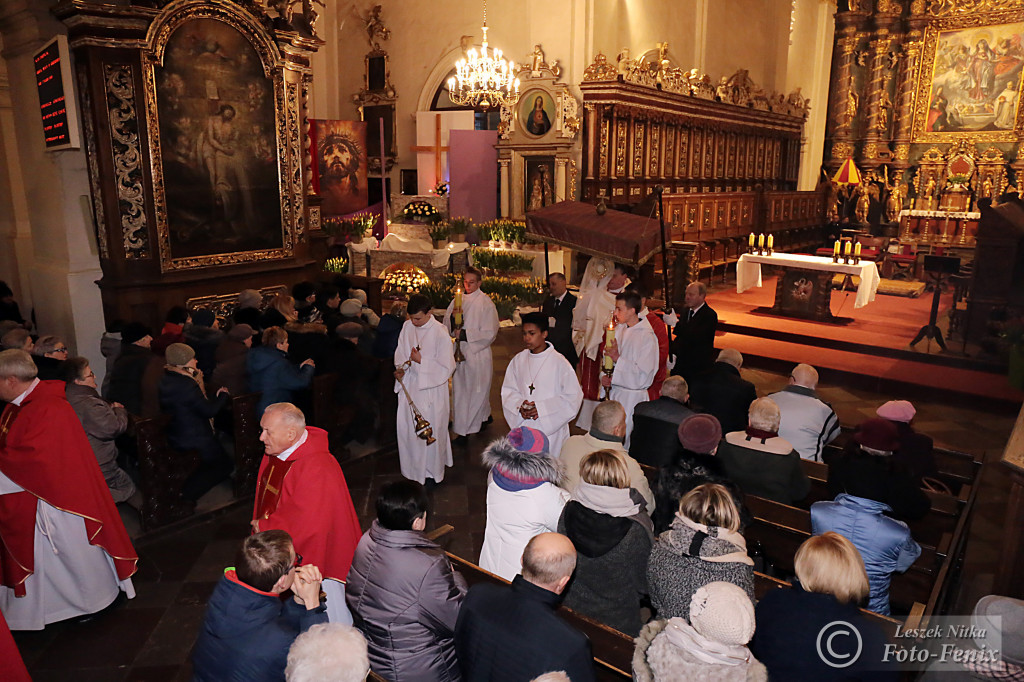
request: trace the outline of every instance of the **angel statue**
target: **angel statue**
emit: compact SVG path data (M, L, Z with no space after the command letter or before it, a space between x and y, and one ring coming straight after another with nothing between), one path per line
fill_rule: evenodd
M855 216L858 223L867 223L868 216L870 208L870 200L867 182L862 182L858 188L857 195L857 199L855 207Z
M899 184L899 178L894 178L894 182L889 188L889 193L886 201L885 210L885 216L888 223L896 222L903 207L903 202L905 195L905 185Z
M380 17L382 6L378 4L374 6L369 12L365 20L365 28L367 32L369 42L374 49L380 50L380 44L377 39L384 42L390 38L390 30L385 27L383 22Z

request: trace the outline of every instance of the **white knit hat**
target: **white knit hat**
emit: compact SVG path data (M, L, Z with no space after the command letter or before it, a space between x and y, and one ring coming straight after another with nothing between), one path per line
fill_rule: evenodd
M755 615L752 602L743 589L732 583L719 581L710 583L698 589L694 594L690 603L690 623L697 632L710 640L729 645L746 645L753 636L755 629Z

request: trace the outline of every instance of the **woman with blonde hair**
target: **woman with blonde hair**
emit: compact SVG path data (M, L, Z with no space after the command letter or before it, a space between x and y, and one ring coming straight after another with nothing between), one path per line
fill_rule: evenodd
M739 532L741 515L728 489L721 484L709 483L695 487L680 500L679 509L669 529L660 535L654 545L649 562L648 575L652 603L661 619L677 617L688 619L691 598L698 589L709 583L719 581L732 583L742 588L753 603L753 561L747 554L745 540Z
M893 664L884 664L885 635L877 626L866 618L858 607L869 594L868 577L860 553L848 539L833 531L808 538L798 549L795 556L796 579L791 589L774 589L764 596L756 606L756 633L750 645L752 652L767 668L772 679L856 680L863 679L896 679L899 671ZM849 628L831 639L824 655L819 655L819 635L838 621ZM859 646L861 653L847 667L835 667L823 658L830 658L833 664L852 660ZM850 627L856 631L856 636L849 632Z
M640 509L644 498L630 487L630 477L626 466L613 450L598 450L585 456L580 463L580 482L572 494L572 500L565 505L558 523L558 531L568 537L576 548L577 560L575 575L565 592L565 606L630 636L636 636L641 628L640 600L647 592L647 563L653 540L653 528L650 517Z

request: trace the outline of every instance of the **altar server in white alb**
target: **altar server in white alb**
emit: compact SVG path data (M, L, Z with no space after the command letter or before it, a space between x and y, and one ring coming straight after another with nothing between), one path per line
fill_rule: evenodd
M452 429L457 436L456 443L463 443L468 435L479 432L491 415L489 399L493 370L491 346L496 337L499 327L499 319L495 306L488 296L480 290L482 274L470 266L463 275L463 287L448 306L444 319L444 325L459 342L459 347L465 360L457 363L453 381L453 392ZM461 307L461 321L455 312Z
M627 425L625 447L629 449L629 436L633 428L633 410L638 403L648 400L647 392L656 375L659 365L659 347L657 337L648 320L639 317L639 313L643 308L641 298L634 290L616 294L615 315L617 325L615 331L615 345L604 352L614 361L614 370L611 376L602 376L601 385L610 386L610 399L620 402L625 410Z
M526 349L514 356L506 370L501 392L503 412L510 429L526 426L539 430L548 437L550 453L560 453L563 444L570 434L568 424L578 412L583 398L583 393L572 365L547 340L549 330L547 317L541 313L529 313L522 316L522 332Z
M412 295L408 304L409 319L403 324L394 358L396 379L400 379L419 411L430 424L436 441L428 445L426 440L417 436L415 414L398 381L394 389L398 393L397 434L402 476L424 484L427 478L439 483L443 478L445 466L453 465L450 439L447 427L449 416L448 381L456 367L451 339L445 329L431 314L431 304L424 295ZM409 365L403 369L403 364L408 361Z

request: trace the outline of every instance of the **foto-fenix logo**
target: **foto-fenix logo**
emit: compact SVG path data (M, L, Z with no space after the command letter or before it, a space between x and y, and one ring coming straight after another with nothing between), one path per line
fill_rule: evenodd
M862 652L863 646L861 635L855 626L845 621L833 621L825 625L819 632L816 641L817 653L822 661L831 667L842 669L854 664L859 658Z

